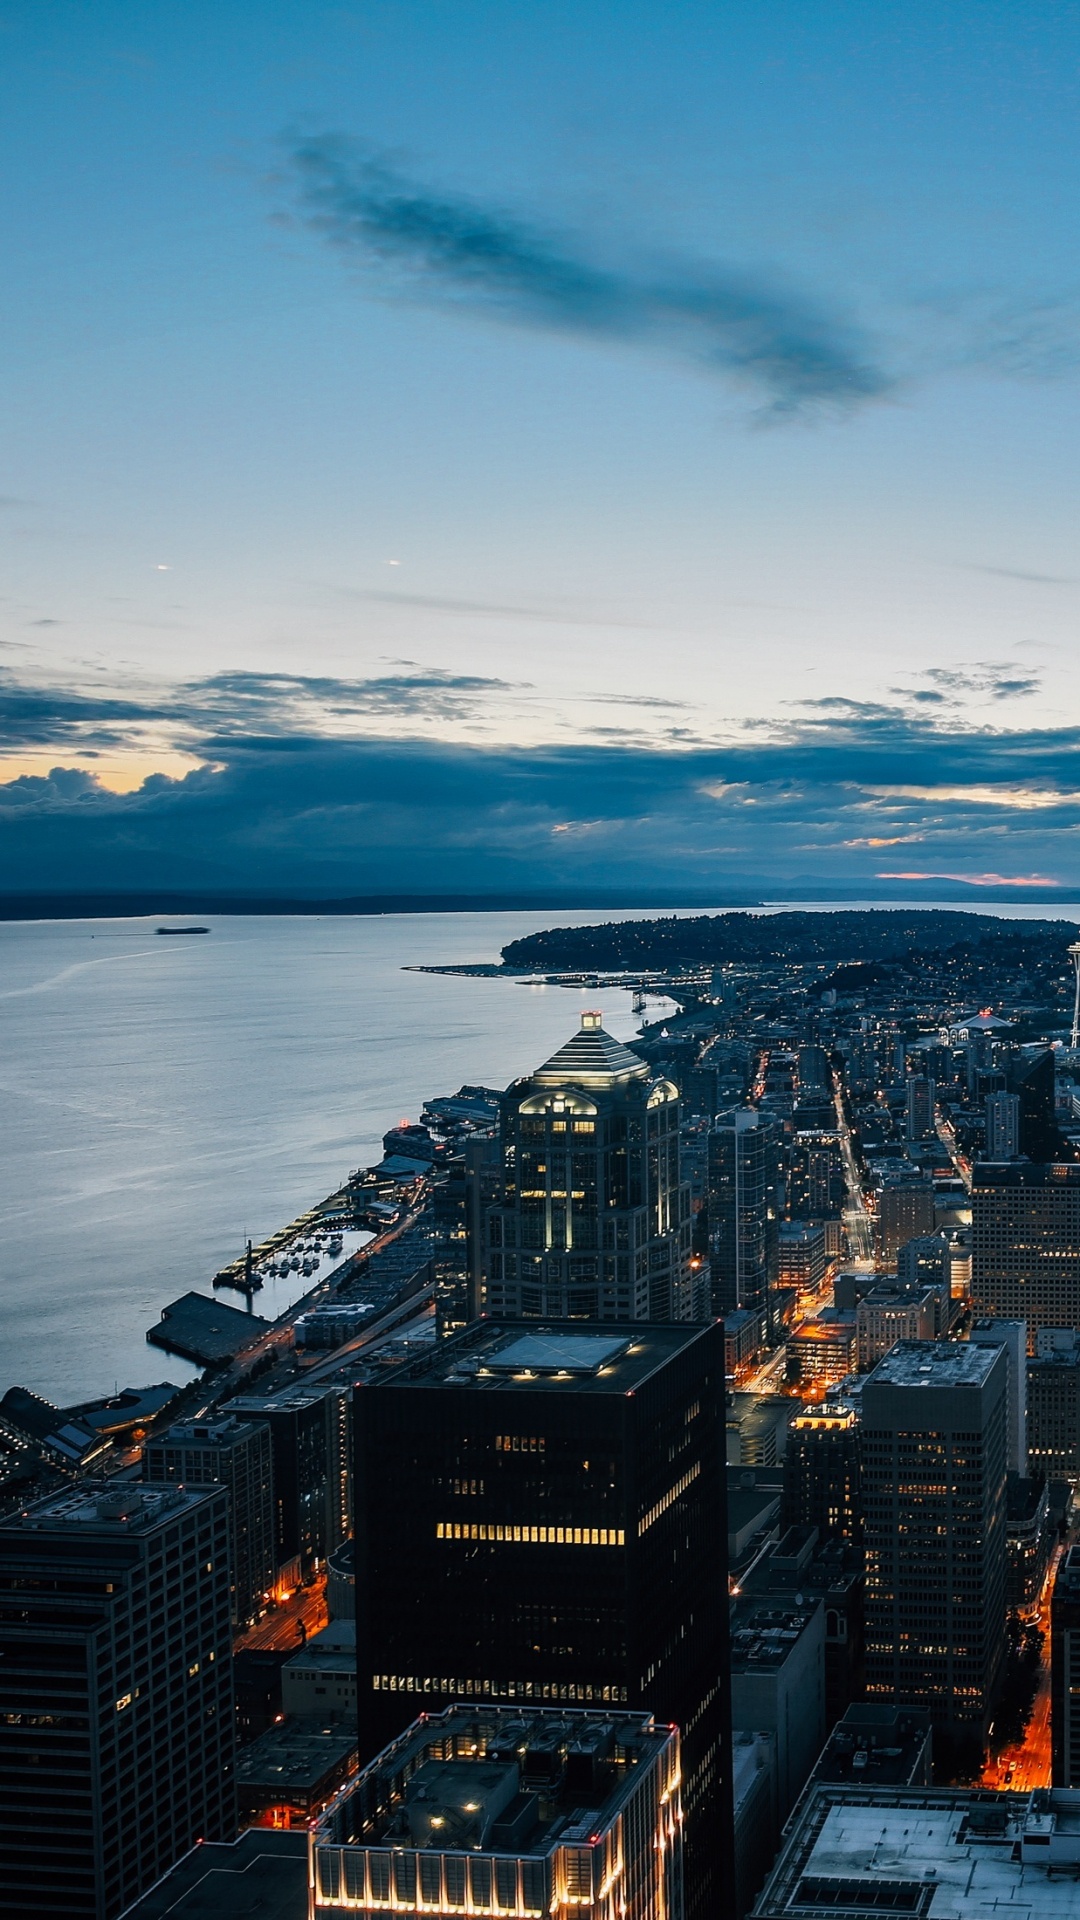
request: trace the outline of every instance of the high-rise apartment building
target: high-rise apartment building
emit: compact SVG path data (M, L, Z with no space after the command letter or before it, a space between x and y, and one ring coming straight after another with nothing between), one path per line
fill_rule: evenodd
M533 1075L511 1086L501 1107L502 1198L488 1213L487 1310L496 1317L677 1321L693 1317L690 1263L690 1191L679 1175L679 1093L673 1082L652 1072L648 1064L605 1032L598 1013L584 1013L580 1031Z
M1042 1327L1080 1326L1080 1163L1032 1163L1020 1161L1009 1164L980 1163L975 1166L971 1196L972 1212L972 1308L978 1314L1026 1321L1029 1332Z
M175 1483L193 1487L222 1484L228 1492L233 1624L247 1623L274 1584L276 1564L270 1427L263 1421L240 1420L227 1415L208 1421L177 1425L147 1441L143 1456L143 1477L151 1483Z
M332 1920L341 1913L373 1919L384 1912L456 1920L467 1914L510 1915L529 1920L683 1920L684 1900L678 1733L639 1711L487 1707L458 1706L415 1722L341 1791L312 1828L310 1843L311 1920Z
M1020 1108L1019 1098L1015 1093L999 1090L987 1094L985 1105L986 1160L994 1164L1014 1160L1019 1154Z
M778 1276L778 1139L775 1124L753 1108L744 1107L720 1116L709 1138L708 1210L712 1312L718 1314L746 1308L762 1310L771 1331L771 1292Z
M861 1463L866 1565L866 1697L926 1707L951 1734L984 1740L1000 1684L1006 1648L1007 1363L1004 1348L951 1342L900 1343L864 1382L861 1403Z
M572 1324L485 1322L465 1330L384 1381L357 1386L355 1404L358 1699L361 1759L373 1757L421 1709L438 1712L453 1701L648 1710L681 1728L689 1909L704 1914L721 1901L730 1855L729 1689L724 1465L724 1340L721 1326L686 1327L626 1322L591 1331Z
M242 1395L228 1402L228 1413L267 1424L271 1436L275 1550L278 1577L289 1585L310 1577L351 1530L350 1395L344 1386L299 1385L266 1395Z
M1052 1784L1056 1787L1071 1788L1080 1786L1080 1547L1069 1546L1057 1567L1051 1597L1051 1747Z
M232 1840L236 1830L227 1493L223 1487L190 1488L85 1482L0 1523L0 1914L19 1920L113 1920L199 1840Z
M913 1075L908 1078L906 1089L906 1133L909 1141L921 1141L932 1135L935 1127L935 1109L936 1087L933 1079L925 1075Z

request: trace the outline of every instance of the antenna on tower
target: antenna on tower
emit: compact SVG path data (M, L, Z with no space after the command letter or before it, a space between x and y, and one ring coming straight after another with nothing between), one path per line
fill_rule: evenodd
M1070 1046L1074 1052L1080 1045L1080 941L1071 944L1068 951L1073 962L1076 979L1076 984Z

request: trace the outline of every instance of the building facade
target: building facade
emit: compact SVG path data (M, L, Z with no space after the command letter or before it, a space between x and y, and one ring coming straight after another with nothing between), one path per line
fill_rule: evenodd
M267 1424L271 1436L276 1571L278 1580L288 1587L313 1576L351 1529L350 1398L345 1387L300 1385L264 1396L245 1395L228 1402L229 1412Z
M972 1306L976 1313L1026 1321L1030 1335L1035 1328L1080 1325L1080 1164L1020 1162L975 1165L972 1191Z
M1080 1786L1080 1548L1069 1546L1059 1562L1051 1595L1051 1750L1052 1782L1055 1787L1070 1788Z
M200 1840L232 1840L236 1831L227 1494L223 1487L188 1488L85 1482L0 1523L0 1914L58 1920L113 1920Z
M146 1442L143 1457L143 1477L151 1483L177 1483L192 1487L220 1484L228 1491L233 1622L238 1625L250 1620L273 1585L276 1564L270 1427L263 1421L243 1421L228 1416L208 1422L178 1425Z
M679 1136L680 1102L677 1087L604 1031L599 1013L584 1013L580 1031L532 1076L511 1086L501 1108L502 1197L488 1212L487 1309L494 1317L670 1321L694 1318L690 1262L692 1231L689 1188L680 1177Z
M730 1861L729 1707L723 1462L724 1350L722 1327L626 1324L588 1332L579 1324L481 1322L385 1381L356 1388L357 1644L361 1760L375 1757L418 1710L439 1711L454 1701L618 1709L641 1707L682 1728L689 1904L720 1901Z
M1004 1348L950 1342L906 1343L897 1344L864 1383L861 1404L861 1460L866 1562L867 1698L928 1707L937 1725L982 1743L999 1693L1006 1647L1006 1580L1007 1372Z

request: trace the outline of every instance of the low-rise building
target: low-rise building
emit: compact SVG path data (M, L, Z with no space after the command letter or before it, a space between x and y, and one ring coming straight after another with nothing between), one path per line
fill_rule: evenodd
M356 1620L336 1620L307 1640L303 1646L284 1663L281 1672L281 1699L283 1712L288 1718L325 1720L328 1716L355 1717L357 1702Z
M855 1369L857 1354L857 1320L855 1310L831 1308L799 1326L787 1337L786 1350L788 1380L819 1396L831 1385L837 1384Z
M810 1792L817 1783L878 1787L930 1786L932 1778L932 1721L927 1709L860 1701L852 1703L834 1726L811 1775L806 1791Z
M334 1718L323 1723L308 1719L282 1721L238 1751L236 1766L237 1794L242 1824L280 1828L306 1828L357 1767L357 1736L355 1719Z

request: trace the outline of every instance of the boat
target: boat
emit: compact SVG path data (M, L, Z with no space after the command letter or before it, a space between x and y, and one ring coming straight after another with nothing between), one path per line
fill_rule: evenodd
M210 928L205 926L194 926L174 927L160 926L155 929L157 936L182 936L206 934L210 933Z

